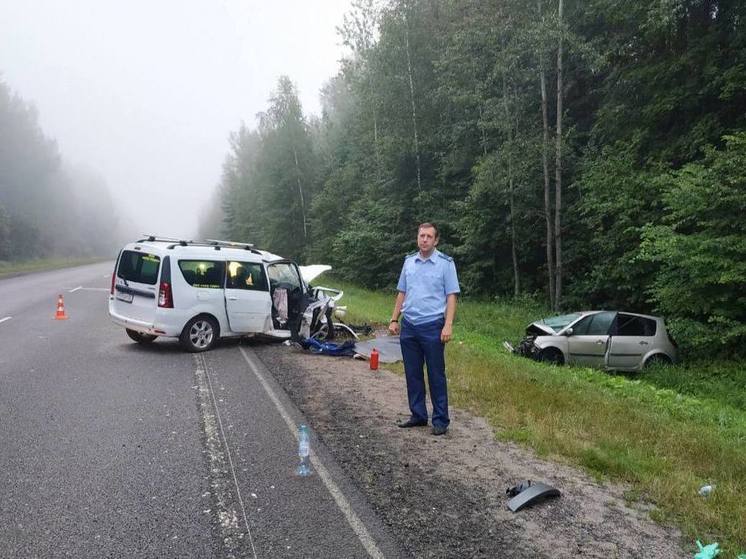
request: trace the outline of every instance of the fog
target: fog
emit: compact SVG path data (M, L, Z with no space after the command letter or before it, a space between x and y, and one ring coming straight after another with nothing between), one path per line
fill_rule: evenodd
M305 113L319 113L318 89L336 72L343 51L335 31L349 7L350 0L225 0L199 1L170 0L117 2L89 0L29 0L0 2L0 80L38 109L40 125L46 135L56 139L65 163L90 169L106 181L122 221L131 224L132 234L147 233L190 238L196 234L199 215L220 178L222 162L228 149L228 134L243 122L254 127L256 113L263 111L280 75L288 75L298 86Z

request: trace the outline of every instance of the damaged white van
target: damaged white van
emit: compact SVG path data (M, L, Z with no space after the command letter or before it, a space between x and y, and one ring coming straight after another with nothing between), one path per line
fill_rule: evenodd
M289 338L310 333L301 331L303 315L313 297L307 284L330 266L309 266L302 269L291 261L259 249L250 244L221 241L188 241L150 236L124 246L118 257L111 282L108 313L115 323L124 327L130 338L139 343L150 343L158 337L177 337L185 349L192 352L206 351L213 347L219 338L261 334L277 338Z

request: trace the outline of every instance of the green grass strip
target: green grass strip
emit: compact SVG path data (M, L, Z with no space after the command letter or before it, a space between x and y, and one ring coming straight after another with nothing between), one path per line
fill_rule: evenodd
M104 261L109 259L88 257L89 258L61 258L39 259L20 261L0 261L0 278L27 273L52 270L85 265Z

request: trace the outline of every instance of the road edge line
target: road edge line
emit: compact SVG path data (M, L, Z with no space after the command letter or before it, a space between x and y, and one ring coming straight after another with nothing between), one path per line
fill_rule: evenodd
M383 559L384 556L363 523L355 512L347 499L333 480L329 472L313 450L311 450L310 459L319 476L363 546L371 557L375 559ZM246 352L243 347L239 346L240 351L249 366L274 404L294 438L298 441L298 432L294 421L256 365Z

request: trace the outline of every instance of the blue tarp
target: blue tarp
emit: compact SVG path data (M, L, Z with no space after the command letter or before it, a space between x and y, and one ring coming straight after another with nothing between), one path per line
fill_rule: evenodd
M309 350L313 353L336 356L353 356L355 353L355 341L346 341L342 343L320 342L312 338L308 338L300 342L302 347Z

